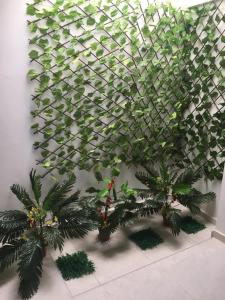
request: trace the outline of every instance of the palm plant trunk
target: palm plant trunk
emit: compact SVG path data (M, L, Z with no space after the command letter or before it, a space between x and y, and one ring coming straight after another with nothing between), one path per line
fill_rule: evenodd
M98 230L99 230L98 239L101 243L107 242L110 238L110 233L111 235L110 228L108 227L103 227L105 228L99 227Z

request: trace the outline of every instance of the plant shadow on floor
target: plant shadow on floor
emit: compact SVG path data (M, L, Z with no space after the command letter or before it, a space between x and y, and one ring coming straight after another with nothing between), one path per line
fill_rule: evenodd
M165 245L171 248L175 251L183 247L187 242L187 236L188 236L185 232L181 231L180 235L176 236L173 236L169 228L164 226L161 216L156 215L149 218L144 218L140 219L133 223L128 225L113 233L109 241L104 243L100 243L97 238L98 232L94 231L90 232L86 238L81 240L78 240L74 242L75 247L72 246L73 251L77 251L77 243L79 243L79 248L88 253L92 253L105 258L112 258L120 255L120 254L130 250L132 246L132 242L127 238L132 234L148 228L150 228L161 237ZM197 220L201 220L198 217ZM184 217L186 216L184 213Z
M99 242L97 236L98 235L97 231L94 231L90 232L86 238L77 242L79 242L79 248L88 253L92 253L96 254L105 258L111 258L117 256L118 256L122 253L129 251L129 250L131 246L129 241L126 235L125 236L121 230L117 230L116 232L112 234L110 240L104 243ZM76 249L73 250L76 251Z
M178 250L187 242L186 237L184 240L183 236L187 234L183 232L182 232L177 236L172 235L172 234L169 227L164 226L163 223L161 216L155 215L157 216L153 216L150 218L143 218L132 224L123 229L124 235L128 236L136 232L139 232L146 229L150 228L158 235L163 239L164 243L165 244L174 249L174 251ZM160 243L159 246L160 248Z

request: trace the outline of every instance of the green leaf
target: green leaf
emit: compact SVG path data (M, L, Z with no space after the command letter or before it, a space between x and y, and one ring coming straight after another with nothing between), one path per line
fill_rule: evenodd
M138 193L133 189L128 186L128 183L123 183L121 186L121 190L127 197L134 196Z
M49 28L54 27L52 26L56 23L54 19L50 18L48 18L46 22L46 26L51 27Z
M36 23L31 23L30 22L29 27L30 32L35 33L38 29L38 25L37 27Z
M116 8L115 10L113 10L110 14L111 17L113 17L117 15L118 11Z
M95 19L91 17L90 16L87 20L87 25L91 26L95 24Z
M84 8L85 12L89 14L93 14L96 13L97 10L95 6L91 4L90 4L85 7Z
M39 55L38 52L39 51L33 50L29 52L29 57L32 59L37 59Z
M143 25L145 26L142 28L143 35L146 37L149 37L150 33L149 29L147 25Z
M33 80L36 76L37 78L38 74L34 69L30 69L27 74L28 78L31 80Z
M104 22L108 20L108 17L106 15L102 15L100 18L100 22L104 23Z
M46 99L43 99L42 103L44 106L48 106L49 105L51 100L48 98L44 98Z
M177 113L175 112L173 112L170 117L170 118L168 119L173 120L177 118Z
M225 42L225 36L224 34L221 38L221 40L224 44Z
M109 193L109 190L106 188L102 189L102 190L98 192L97 196L98 198L102 198L106 197Z
M173 188L173 192L174 194L185 195L190 193L192 189L191 186L191 185L183 183L178 183L174 185Z
M27 15L29 15L34 16L36 12L36 10L34 6L32 5L28 5L26 11Z
M103 180L102 174L98 171L95 171L94 173L95 177L97 180L99 182Z
M72 48L69 48L69 50L68 48L66 52L68 56L74 56L75 52L76 51Z
M51 166L51 162L50 161L46 161L41 164L44 168L49 168Z
M112 170L112 176L115 176L116 177L120 175L120 169L116 167L115 166Z
M104 51L102 48L98 49L96 52L96 56L99 57L103 55Z
M225 68L225 59L222 59L220 62L221 67L224 68Z

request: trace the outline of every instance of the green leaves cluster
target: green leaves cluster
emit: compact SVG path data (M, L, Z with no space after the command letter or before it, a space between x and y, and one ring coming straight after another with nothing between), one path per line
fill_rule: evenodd
M35 1L27 7L31 37L30 42L31 50L29 54L31 60L37 62L41 68L36 69L32 68L28 73L29 78L34 81L37 87L34 97L34 107L32 114L34 121L32 128L37 137L34 145L41 155L40 163L47 173L57 169L60 174L72 173L75 167L88 170L94 168L95 174L106 168L113 169L117 173L118 165L122 162L128 165L144 165L153 160L170 160L182 167L191 163L195 166L204 166L205 177L212 179L221 177L225 155L223 137L224 106L221 102L221 94L225 91L224 72L224 52L218 45L224 42L224 36L220 36L216 28L224 21L216 5L212 3L184 10L177 10L170 5L150 5L144 10L137 1L126 1L104 4L99 3L87 4L83 1L67 1L57 1L48 8L43 9L45 1ZM144 24L140 25L139 16L144 13ZM216 101L218 109L214 111Z

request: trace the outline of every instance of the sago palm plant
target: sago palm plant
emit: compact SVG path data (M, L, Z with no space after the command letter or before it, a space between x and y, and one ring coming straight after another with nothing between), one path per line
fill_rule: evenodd
M43 199L41 199L42 187L40 176L36 175L36 171L30 171L30 179L33 195L29 195L24 188L17 184L11 185L11 191L15 194L17 198L24 206L24 210L13 210L0 212L0 241L2 245L0 249L0 270L1 272L17 261L18 265L17 271L20 279L19 290L19 295L24 299L29 299L33 294L37 292L42 272L42 265L46 252L47 246L57 249L62 250L65 238L78 238L82 237L92 228L92 224L88 220L86 212L82 210L79 204L80 201L79 192L72 193L69 197L68 195L72 190L75 181L75 177L69 179L62 184L58 183L54 184Z
M100 190L94 188L90 188L86 191L96 194L92 197L87 197L86 205L87 209L90 213L90 217L97 225L99 233L98 238L100 242L105 242L109 240L111 233L113 233L121 224L122 226L135 219L137 216L139 205L136 201L136 191L132 189L128 186L128 183L124 183L120 185L120 190L116 192L115 180L106 178L104 180L105 187Z
M136 178L140 180L143 184L147 186L147 189L139 190L139 194L144 201L139 213L143 216L155 213L161 213L165 225L171 227L172 233L175 235L179 234L180 230L181 214L181 210L177 209L173 204L177 202L189 208L190 212L195 214L200 213L200 204L215 200L215 194L211 192L203 194L195 188L192 185L202 177L201 170L197 172L191 169L182 170L178 170L172 167L168 167L163 164L159 167L146 167L146 172L136 172Z

